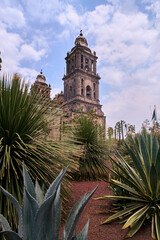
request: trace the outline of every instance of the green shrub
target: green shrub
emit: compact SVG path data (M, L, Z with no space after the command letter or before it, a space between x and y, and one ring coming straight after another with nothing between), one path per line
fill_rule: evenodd
M16 199L9 193L1 187L2 191L7 198L11 201L15 208L17 212L19 220L18 234L12 231L6 219L1 215L0 217L0 221L2 228L2 232L0 232L0 235L2 235L8 240L58 240L61 224L61 210L60 191L60 187L61 181L63 177L67 170L61 172L58 176L50 186L43 199L43 194L41 190L37 184L36 189L35 189L32 181L29 175L26 170L23 164L24 188L23 199L23 203L22 208ZM61 240L71 240L77 223L81 213L90 198L96 190L97 186L91 193L82 197L72 208L65 225L62 235ZM80 240L87 240L87 236L89 221L84 228L81 233L79 233L75 239Z
M45 101L34 95L29 95L29 86L22 81L19 76L15 75L12 80L4 77L0 81L0 185L17 198L20 203L22 202L23 184L23 177L21 168L23 159L27 167L33 180L37 178L44 182L46 187L53 181L61 169L66 167L69 163L71 172L72 169L77 169L74 158L71 154L74 154L75 145L71 142L59 142L51 140L47 137L50 130L49 127L52 122L56 120L57 116L59 117L59 113L50 101ZM16 224L16 214L9 200L5 201L3 195L0 202L0 211L4 216L8 218L11 224ZM62 193L65 200L68 198L68 188L69 182L65 177L62 184Z
M139 229L142 225L146 219L152 221L152 238L160 240L160 149L156 135L148 134L143 132L134 139L132 137L132 147L126 144L126 147L135 167L133 167L122 157L120 155L116 155L112 162L116 165L118 170L111 170L114 176L116 176L118 180L112 178L109 182L116 187L127 193L123 195L120 191L120 195L110 196L104 196L97 199L105 199L109 198L114 199L120 201L123 208L118 211L112 216L107 219L104 223L108 222L115 219L120 218L125 222L123 229L129 227L131 228L129 232L129 236L132 237Z
M105 176L106 178L106 165L105 161L107 160L107 149L105 140L104 135L104 130L101 126L97 124L96 120L86 116L80 116L75 122L75 126L73 132L74 138L76 139L76 143L83 149L83 155L80 155L79 160L79 171L76 172L74 177L77 179L97 179L101 178Z

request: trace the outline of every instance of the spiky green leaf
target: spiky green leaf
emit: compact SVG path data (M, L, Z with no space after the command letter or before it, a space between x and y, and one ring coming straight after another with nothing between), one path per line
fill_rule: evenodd
M17 233L10 231L2 231L4 232L0 232L0 235L3 235L4 236L6 240L22 240L22 239Z
M70 240L72 236L77 223L81 213L82 213L83 210L85 206L89 200L96 190L98 186L90 193L91 194L85 195L75 204L71 210L71 211L68 217L63 231L61 240Z
M33 233L35 226L34 227L35 217L39 207L37 201L31 195L27 190L28 189L24 188L23 203L22 207L23 225L23 240L33 240Z
M5 231L10 231L11 229L11 228L6 218L1 214L0 215L0 225L2 225L2 230Z
M85 226L78 236L77 239L78 240L87 240L88 229L89 225L89 219L87 223Z

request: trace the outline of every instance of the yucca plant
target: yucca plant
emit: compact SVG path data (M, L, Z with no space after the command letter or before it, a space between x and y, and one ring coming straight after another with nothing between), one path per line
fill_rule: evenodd
M23 187L23 177L21 168L22 164L22 159L25 159L25 163L33 179L39 178L39 181L44 181L46 187L53 181L61 169L66 167L69 164L70 171L76 168L75 160L73 155L76 150L76 148L72 142L58 142L48 138L49 128L52 124L59 116L60 112L54 107L53 102L44 100L36 97L38 96L29 94L29 85L24 82L17 74L13 78L3 77L0 81L0 185L4 188L20 201L22 201ZM3 195L0 201L0 211L4 216L8 218L11 224L16 224L16 216L15 211L9 201L5 201ZM65 177L62 184L62 191L65 201L68 197L68 188L69 182Z
M104 132L100 126L96 121L96 120L87 116L81 116L77 118L79 119L75 119L75 126L73 132L73 134L78 144L82 147L83 151L83 156L82 154L79 158L79 172L76 173L75 176L80 179L96 179L106 176L106 167L105 162L107 158L107 151L105 143Z
M96 199L105 199L109 198L117 200L122 204L119 205L123 206L123 209L119 209L116 213L103 222L103 224L107 223L112 220L119 218L121 219L121 222L125 222L123 229L130 227L129 237L132 237L140 228L143 224L146 219L152 221L152 238L160 240L160 148L155 133L154 135L145 133L143 133L135 138L137 139L132 139L133 148L126 145L129 154L133 161L134 167L130 166L126 161L121 155L117 153L112 161L117 167L120 171L112 170L113 176L118 176L116 177L120 180L112 179L109 181L113 186L118 187L126 192L128 194L116 196L104 196Z
M0 218L0 222L2 226L2 230L0 233L2 235L8 240L58 240L61 224L61 210L60 189L60 185L63 178L67 170L67 168L59 174L57 178L53 182L50 186L43 199L43 194L37 182L35 189L33 183L26 169L24 163L23 166L24 187L23 200L22 208L18 201L9 193L1 187L3 193L12 203L17 211L19 222L18 230L18 234L12 231L6 219L1 215ZM97 188L97 186L91 193L82 197L72 208L65 225L62 235L61 240L70 240L72 239L77 222L83 209L92 195L93 195ZM87 236L89 221L86 225L80 234L74 237L74 239L81 240L87 240Z

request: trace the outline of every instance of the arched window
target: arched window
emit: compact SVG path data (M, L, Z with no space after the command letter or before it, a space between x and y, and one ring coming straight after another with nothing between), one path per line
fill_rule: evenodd
M84 80L82 79L81 79L81 86L82 88L84 84Z
M96 93L94 91L94 99L96 99Z
M87 64L85 67L86 72L87 71L89 71L89 66Z
M93 73L93 59L91 62L91 70Z
M91 87L88 85L86 88L86 94L87 98L91 98Z
M97 84L93 83L93 88L95 92L96 86L96 85Z
M81 92L82 97L84 95L84 91L82 87Z

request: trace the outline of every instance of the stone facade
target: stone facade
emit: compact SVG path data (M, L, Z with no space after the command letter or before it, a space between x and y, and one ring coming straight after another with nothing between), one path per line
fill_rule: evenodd
M100 105L99 96L99 83L100 77L97 72L97 60L98 58L95 51L92 53L90 49L88 48L88 44L86 39L83 35L81 31L79 36L75 39L75 45L67 55L65 59L66 61L66 73L63 78L64 84L64 103L68 108L72 114L80 109L84 114L88 114L92 109L98 117L99 124L104 125L105 119L104 114L101 109L102 105Z

